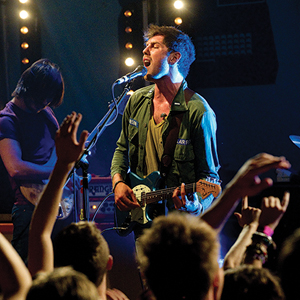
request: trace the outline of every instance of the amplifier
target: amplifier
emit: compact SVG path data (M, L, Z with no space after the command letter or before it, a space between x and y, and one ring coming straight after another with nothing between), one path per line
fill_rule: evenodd
M93 174L91 180L89 184L89 201L90 215L90 219L92 219L97 211L97 213L94 219L95 221L110 222L114 223L114 195L112 194L109 196L110 193L112 193L112 188L111 177L101 177ZM98 212L97 210L99 206L100 205Z
M92 175L89 184L89 213L90 221L94 219L95 222L105 224L109 227L113 227L114 221L114 194L109 195L112 191L111 177L101 177L97 175ZM82 193L80 196L81 200L78 206L79 210L77 211L82 211L82 207L83 203L82 198Z

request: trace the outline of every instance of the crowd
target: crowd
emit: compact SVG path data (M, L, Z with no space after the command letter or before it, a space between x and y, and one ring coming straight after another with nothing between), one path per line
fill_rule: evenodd
M261 299L290 299L295 293L297 275L290 269L297 270L299 230L287 240L279 257L280 262L278 272L274 274L264 266L268 254L268 250L272 245L272 234L288 206L290 193L285 193L282 200L275 197L263 198L261 209L248 206L247 196L253 196L272 184L271 178L260 180L259 175L269 170L277 168L287 169L291 166L284 158L262 153L246 161L241 168L208 210L201 217L181 212L173 212L166 216L160 216L155 219L150 229L146 229L139 241L140 247L137 258L141 271L146 283L144 289L148 292L136 298L177 299L252 299L257 296ZM78 143L76 135L81 118L80 114L72 113L65 118L56 134L56 146L57 160L49 181L34 212L30 227L28 268L6 239L0 234L0 286L3 299L51 299L60 297L66 299L128 299L121 291L107 289L107 271L112 268L112 260L107 243L93 223L81 222L70 225L63 229L52 246L51 234L62 193L62 187L70 171L84 149L84 144L88 134L83 130ZM231 215L242 197L242 212L236 214L242 229L237 240L225 257L223 267L218 266L220 246L218 236L227 219Z

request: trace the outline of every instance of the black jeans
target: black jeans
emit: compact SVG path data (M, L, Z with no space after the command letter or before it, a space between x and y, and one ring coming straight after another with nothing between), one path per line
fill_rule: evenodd
M13 238L11 243L27 266L28 249L28 245L29 229L32 216L35 206L30 203L23 205L14 205L12 209L12 220L14 228L13 231Z

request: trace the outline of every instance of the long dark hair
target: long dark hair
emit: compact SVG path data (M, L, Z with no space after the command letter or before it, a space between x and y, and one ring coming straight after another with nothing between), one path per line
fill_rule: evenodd
M62 104L64 93L64 81L61 73L58 66L47 59L40 59L34 63L27 69L22 74L12 95L14 97L16 96L25 99L31 98L35 103L43 103L45 99L52 99L49 105L53 107L57 107Z

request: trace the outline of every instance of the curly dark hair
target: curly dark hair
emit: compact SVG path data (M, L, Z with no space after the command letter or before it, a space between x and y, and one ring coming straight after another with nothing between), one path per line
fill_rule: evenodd
M160 35L164 36L164 43L168 48L170 52L178 52L182 55L178 65L179 71L185 79L188 74L191 65L195 59L195 48L189 36L180 30L172 26L161 26L150 24L148 28L144 33L144 40L145 42L156 35Z

